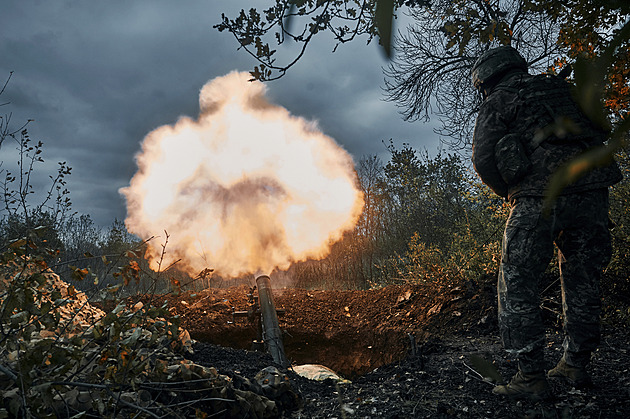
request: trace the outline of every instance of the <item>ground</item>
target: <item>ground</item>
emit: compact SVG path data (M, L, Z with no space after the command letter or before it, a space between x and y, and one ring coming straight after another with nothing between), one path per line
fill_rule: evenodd
M323 364L343 376L344 381L313 381L295 374L291 367L279 370L288 376L295 401L280 403L282 416L296 418L335 418L484 417L606 418L627 417L630 410L630 335L622 320L610 313L604 317L602 347L595 353L591 369L596 388L579 391L564 383L552 382L555 398L545 402L518 402L505 399L490 393L494 384L483 378L475 359L483 359L493 364L504 378L509 379L516 371L515 363L501 350L496 323L495 295L492 280L476 283L466 282L459 286L444 284L408 284L392 285L377 290L331 291L296 289L274 289L275 307L285 311L278 316L286 354L292 365ZM213 367L238 383L245 379L253 380L258 371L275 363L269 354L250 350L257 335L257 325L244 317L233 316L234 311L247 311L249 286L215 288L168 297L172 313L182 317L183 325L197 342L189 358L196 363ZM558 318L558 303L549 297L544 308L548 342L546 353L550 368L561 356L562 333Z

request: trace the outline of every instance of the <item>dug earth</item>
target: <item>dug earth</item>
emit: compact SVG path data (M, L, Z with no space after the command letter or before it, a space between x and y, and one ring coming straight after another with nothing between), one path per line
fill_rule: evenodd
M196 342L189 358L197 364L216 368L218 372L236 380L253 380L265 368L275 366L287 378L296 402L278 404L280 417L307 418L512 417L545 418L625 418L630 410L630 369L628 315L604 311L602 346L594 355L591 369L596 388L577 390L564 383L552 382L555 398L544 402L516 402L491 394L497 379L492 370L509 379L516 371L516 363L501 350L496 323L496 296L493 276L477 283L401 284L373 290L325 291L287 288L273 290L286 355L292 365L281 369L265 351L252 351L253 341L259 337L256 320L233 316L234 312L248 309L255 291L246 285L157 297L168 300L171 313L182 317L182 325ZM545 299L543 311L547 327L546 359L551 366L560 357L562 340L559 294ZM306 378L295 373L292 367L304 364L319 364L330 368L344 379L319 381Z

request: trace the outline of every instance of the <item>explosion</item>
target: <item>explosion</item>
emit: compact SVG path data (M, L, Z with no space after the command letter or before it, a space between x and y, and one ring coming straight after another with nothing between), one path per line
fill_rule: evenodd
M332 139L318 130L316 123L292 115L285 109L269 102L265 97L266 86L257 81L249 82L249 73L232 72L207 83L200 92L200 114L197 120L182 116L174 125L161 126L148 134L136 159L138 170L128 186L120 190L127 202L126 226L130 232L141 237L149 237L167 231L169 238L163 255L163 241L149 240L147 254L153 269L163 268L180 259L179 267L194 275L208 267L225 277L236 277L257 272L271 273L274 269L287 269L292 262L326 257L331 245L355 225L364 206L351 156Z

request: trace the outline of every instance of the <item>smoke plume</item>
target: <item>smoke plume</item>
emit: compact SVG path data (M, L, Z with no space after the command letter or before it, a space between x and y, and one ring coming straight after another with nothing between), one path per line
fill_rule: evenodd
M144 238L168 232L169 240L162 260L162 240L149 241L148 255L152 268L157 270L160 261L163 268L180 259L178 266L194 275L206 268L211 268L224 277L234 277L259 271L270 273L276 268L287 269L293 261L322 258L328 254L330 245L355 225L363 206L363 198L358 186L351 156L332 139L318 130L316 123L291 115L285 108L269 103L265 96L266 86L259 82L249 82L250 74L234 72L206 83L200 93L200 114L197 120L182 116L175 124L158 127L144 138L141 151L136 157L138 168L129 185L121 190L127 201L126 226L130 232Z

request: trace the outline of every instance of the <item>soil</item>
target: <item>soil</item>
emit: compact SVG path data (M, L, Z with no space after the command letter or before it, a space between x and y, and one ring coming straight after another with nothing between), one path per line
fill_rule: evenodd
M200 292L169 296L171 313L182 316L184 326L196 342L191 360L201 365L213 367L237 382L243 378L251 380L264 368L273 365L287 375L297 402L281 404L281 417L302 418L516 417L541 418L626 418L630 409L630 334L626 325L627 315L609 313L604 317L602 343L590 366L595 388L578 390L565 383L551 381L555 397L545 402L515 401L491 394L493 383L477 371L484 371L475 360L480 358L492 363L506 380L516 372L516 363L501 349L496 322L496 299L493 278L479 283L445 284L410 284L392 285L376 290L328 291L284 288L273 290L286 355L292 366L304 364L320 364L329 367L345 379L317 381L298 376L291 368L282 368L264 351L252 351L253 341L259 339L256 318L234 316L235 311L247 311L251 303L247 294L258 295L248 286L206 289ZM546 299L544 307L548 344L545 350L550 368L561 357L562 330L560 326L558 296Z

